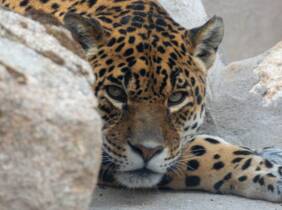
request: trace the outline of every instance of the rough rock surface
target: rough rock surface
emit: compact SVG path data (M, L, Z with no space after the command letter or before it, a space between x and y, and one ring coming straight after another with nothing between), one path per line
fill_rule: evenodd
M100 119L95 110L97 103L90 86L94 81L89 64L81 58L81 50L71 38L70 34L60 26L44 25L0 8L0 210L79 210L88 209L92 192L95 185L100 161L101 136L100 131L101 124Z
M282 204L268 202L257 200L252 200L235 196L229 195L210 194L210 193L190 191L181 192L157 191L134 191L115 189L104 189L98 188L96 191L95 204L90 210L282 210Z
M206 133L219 135L229 141L259 149L263 147L272 146L276 146L282 148L282 41L274 47L263 54L254 58L249 59L232 63L225 67L222 71L210 74L209 81L210 90L207 105L209 111L207 116Z

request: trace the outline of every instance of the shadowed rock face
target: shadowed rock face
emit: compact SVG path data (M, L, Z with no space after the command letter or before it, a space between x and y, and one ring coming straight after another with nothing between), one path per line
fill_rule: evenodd
M90 201L91 195L95 185L100 162L101 131L101 121L95 110L97 103L91 88L95 78L91 75L91 68L82 58L81 50L71 38L70 34L60 26L42 24L7 11L0 9L0 202L1 210L60 210L64 209L73 210L80 210L87 209Z

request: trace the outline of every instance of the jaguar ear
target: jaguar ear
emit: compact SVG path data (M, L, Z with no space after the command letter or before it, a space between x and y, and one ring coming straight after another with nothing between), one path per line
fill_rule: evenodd
M97 44L103 40L104 36L104 30L103 28L98 21L92 18L91 19L89 18L83 17L80 15L72 13L67 13L64 17L64 24L67 29L71 32L75 40L78 41L85 50L88 50L96 46L97 46Z
M222 18L215 16L212 18L202 26L190 30L190 38L192 41L192 50L193 56L198 57L205 65L208 70L214 63L216 57L216 53L219 46L222 41L224 33L224 24Z

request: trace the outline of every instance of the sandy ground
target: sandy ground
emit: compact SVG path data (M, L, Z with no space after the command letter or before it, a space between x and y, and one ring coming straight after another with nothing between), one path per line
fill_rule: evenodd
M132 191L106 188L106 189L98 188L94 196L92 210L282 210L282 204L277 204L269 202L255 200L251 200L231 195L219 195L202 192L172 192Z

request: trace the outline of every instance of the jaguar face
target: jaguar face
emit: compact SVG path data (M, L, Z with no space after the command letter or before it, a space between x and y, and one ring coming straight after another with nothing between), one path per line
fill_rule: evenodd
M106 156L106 161L114 163L116 172L116 179L122 184L128 187L151 187L157 184L161 179L163 174L170 170L176 170L180 158L185 136L193 134L201 125L204 113L204 72L200 71L196 75L190 74L193 78L191 83L191 78L187 77L181 67L175 72L163 71L163 75L155 73L155 68L160 68L156 65L153 69L139 61L140 64L131 68L132 73L141 69L146 69L146 75L142 76L140 73L124 76L117 77L115 81L120 81L119 85L110 81L105 81L105 85L100 92L100 106L101 113L105 120L103 131L104 135L104 152ZM160 65L163 70L163 64L167 61L163 61ZM201 77L203 81L198 80ZM199 81L199 85L195 84Z
M103 165L113 171L116 181L129 188L143 188L155 186L162 180L163 175L169 171L175 172L182 163L182 148L187 137L193 135L198 129L203 121L205 106L205 85L207 71L214 62L216 51L223 35L223 24L221 18L215 17L202 26L188 31L180 26L171 19L162 18L166 21L160 21L161 14L157 15L148 14L144 20L144 24L138 28L136 25L132 26L133 22L128 23L133 29L125 31L114 28L104 27L96 20L84 18L71 14L65 16L65 24L72 32L74 36L84 47L96 75L96 82L93 88L99 102L98 109L104 122L103 131ZM150 28L145 26L148 21L152 23ZM131 19L137 16L132 14Z

